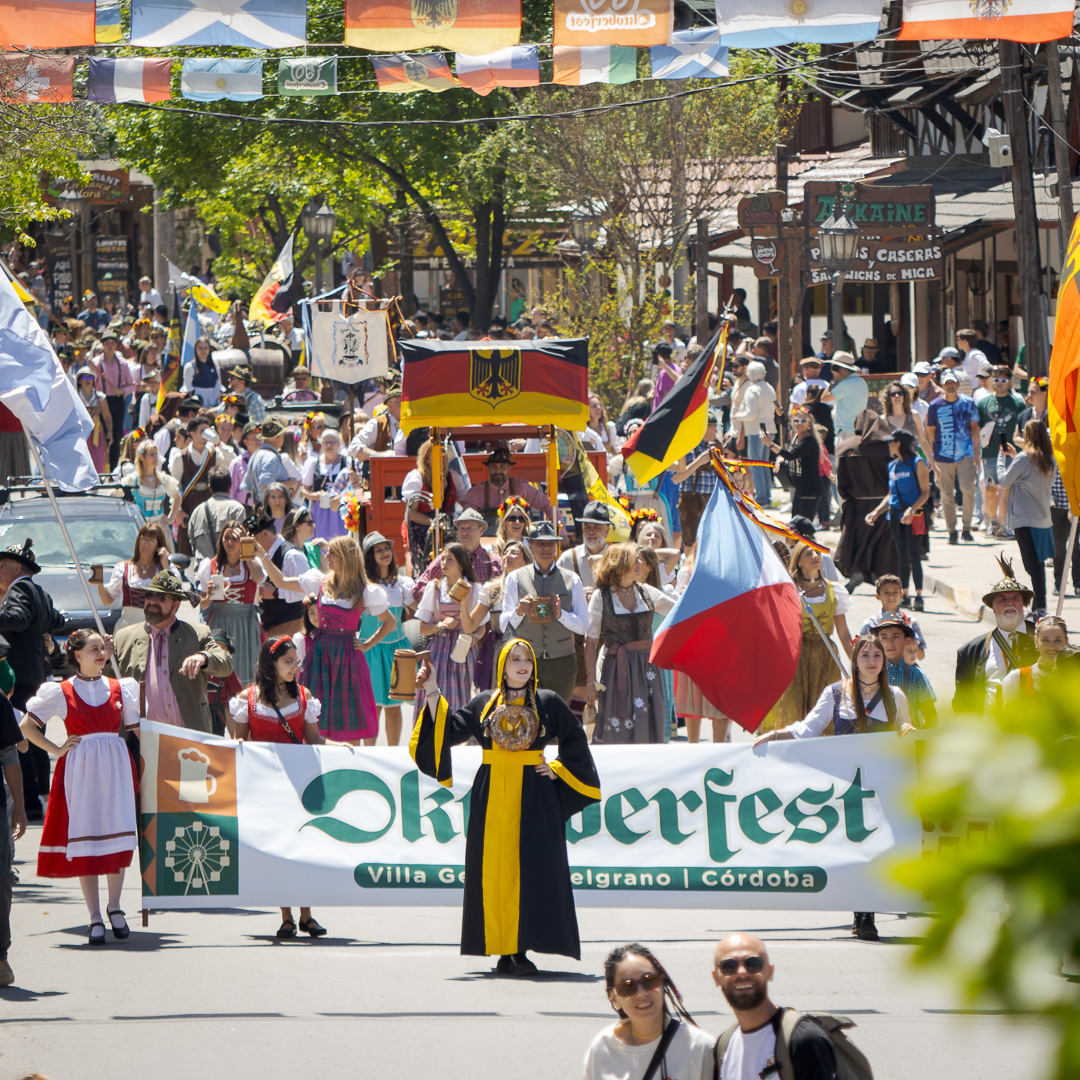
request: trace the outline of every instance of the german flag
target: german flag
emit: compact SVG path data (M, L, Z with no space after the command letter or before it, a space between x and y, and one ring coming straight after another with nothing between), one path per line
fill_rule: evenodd
M524 341L445 342L411 338L400 343L403 356L402 397L400 424L406 433L418 427L493 424L553 425L566 430L584 430L588 421L588 339L547 339Z
M345 44L377 52L393 52L437 46L481 56L519 43L522 15L521 0L448 0L439 4L432 0L345 0Z
M727 326L726 321L707 346L693 361L661 404L623 445L622 452L624 463L629 466L640 483L645 483L659 475L672 464L693 450L702 440L707 424L710 379L716 360L726 346Z
M1080 514L1080 416L1078 412L1078 379L1080 375L1080 283L1077 278L1080 267L1080 215L1074 223L1058 293L1058 302L1049 380L1048 418L1055 455L1073 514Z

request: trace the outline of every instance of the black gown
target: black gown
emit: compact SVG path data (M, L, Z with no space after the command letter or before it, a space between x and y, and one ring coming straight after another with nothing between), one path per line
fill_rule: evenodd
M474 737L484 749L484 760L473 782L467 834L461 952L467 955L509 955L530 950L580 958L580 943L566 847L565 822L574 814L600 799L599 780L583 727L563 700L552 691L538 690L539 733L527 751L502 751L482 730L481 715L493 692L482 693L454 713L440 697L437 718L426 705L414 730L409 749L420 770L448 787L452 781L450 748ZM559 759L547 762L558 775L554 781L535 772L539 750L553 741L559 746Z

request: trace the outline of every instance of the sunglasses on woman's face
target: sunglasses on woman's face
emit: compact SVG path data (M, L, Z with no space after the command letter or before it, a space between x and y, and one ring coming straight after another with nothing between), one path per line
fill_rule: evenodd
M888 396L892 398L901 398L905 395L900 391L890 391Z
M509 522L514 522L522 524L526 524L526 519L522 517L514 515L515 516L509 516L505 519Z
M648 992L663 989L663 978L659 973L651 972L643 975L637 979L628 979L615 983L613 988L617 996L624 998L628 998L640 991Z

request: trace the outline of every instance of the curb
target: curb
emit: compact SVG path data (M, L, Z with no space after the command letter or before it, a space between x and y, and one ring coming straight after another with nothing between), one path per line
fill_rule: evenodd
M994 622L991 612L970 589L953 586L929 573L924 570L924 585L931 591L943 597L961 614L975 622Z

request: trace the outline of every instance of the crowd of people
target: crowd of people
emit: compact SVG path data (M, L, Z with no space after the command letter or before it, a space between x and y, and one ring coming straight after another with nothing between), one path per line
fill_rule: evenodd
M310 372L296 365L281 390L312 409L287 416L258 394L249 364L220 369L209 337L200 337L180 390L158 401L167 309L149 289L135 313L100 312L92 295L78 315L52 327L57 353L96 421L90 448L103 475L127 486L144 519L130 555L95 582L103 607L122 607L114 636L81 629L56 646L64 621L33 577L40 570L30 545L0 553L0 624L16 675L0 710L0 763L13 798L14 832L45 816L39 874L79 877L90 917L89 944L128 936L118 895L135 847L135 776L120 733L134 746L141 718L254 741L398 745L403 734L402 700L391 693L396 652L422 646L429 657L416 682L413 752L423 758L427 726L443 714L454 743L472 738L491 749L490 710L522 708L544 719L530 747L557 740L564 774L539 775L579 792L597 783L588 745L697 742L708 719L713 742L730 738L730 721L685 674L658 669L650 660L653 634L692 580L703 510L718 484L711 449L758 463L734 470L734 483L760 508L786 514L796 541L776 543L804 606L798 670L762 726L759 741L885 731L901 734L937 723L937 694L919 665L929 647L919 624L931 517L940 505L950 545L973 540L973 529L1015 539L1032 586L1021 585L1009 565L985 599L998 627L959 650L955 705L980 710L1037 690L1069 648L1063 620L1046 618L1046 561L1053 556L1059 580L1069 518L1046 427L1046 384L990 354L975 329L875 392L868 381L883 370L870 342L856 358L823 335L821 353L803 359L788 398L780 401L775 322L754 336L733 330L715 374L701 443L649 484L639 484L622 459L623 442L656 410L703 347L667 323L653 351L654 368L617 407L593 393L583 447L606 456L609 497L588 501L569 469L562 501L513 472L519 455L541 449L540 442L454 442L442 456L442 503L436 503L432 433L403 431L398 377L363 388L362 407L335 420ZM364 494L379 456L407 457L415 464L393 496L404 505L400 536L363 528ZM475 934L467 951L497 952L507 973L527 971L526 947L576 954L576 923L542 927L538 918L521 922L521 939L494 944ZM456 334L423 312L402 324L399 334L472 340L553 336L547 312L539 309L479 331L458 316ZM852 591L868 582L882 609L854 633L847 621ZM526 812L558 833L572 799L543 802L540 783ZM297 921L284 909L278 937L326 933L306 907ZM614 537L614 501L630 513L631 537ZM876 940L873 914L855 913L854 935ZM832 556L814 538L839 524L840 537ZM63 720L67 739L56 745L45 734L50 720ZM565 851L545 886L559 890ZM526 654L532 675L508 680ZM424 766L435 776L450 765L434 756ZM107 878L105 920L100 910L99 877ZM447 463L468 461L476 476ZM59 760L50 788L49 755Z

